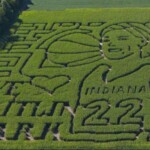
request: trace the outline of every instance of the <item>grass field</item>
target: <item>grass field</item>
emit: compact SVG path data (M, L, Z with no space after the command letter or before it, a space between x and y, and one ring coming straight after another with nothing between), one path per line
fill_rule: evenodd
M150 1L148 0L115 0L41 0L32 0L33 5L30 6L30 10L62 10L68 8L106 8L123 7L150 7Z
M85 9L58 11L29 11L23 12L19 19L10 30L11 34L1 46L0 53L0 149L59 149L101 149L148 149L150 146L150 114L149 110L150 106L150 40L150 9L131 9Z

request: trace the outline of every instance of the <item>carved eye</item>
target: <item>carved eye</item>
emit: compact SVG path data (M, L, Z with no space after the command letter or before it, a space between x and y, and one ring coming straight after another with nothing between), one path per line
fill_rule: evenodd
M110 40L108 39L104 39L103 42L110 42Z
M108 51L111 52L119 52L123 50L119 48L118 48L109 48Z
M128 37L126 36L122 36L118 37L118 40L128 40Z

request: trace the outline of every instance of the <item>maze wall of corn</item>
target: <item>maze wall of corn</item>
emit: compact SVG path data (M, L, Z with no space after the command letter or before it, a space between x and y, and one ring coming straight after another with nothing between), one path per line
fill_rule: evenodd
M19 19L12 27L9 34L1 45L0 54L0 149L55 149L92 149L111 149L121 148L130 149L146 149L150 147L150 47L150 9L81 9L79 10L70 10L50 12L46 11L29 11L23 12Z

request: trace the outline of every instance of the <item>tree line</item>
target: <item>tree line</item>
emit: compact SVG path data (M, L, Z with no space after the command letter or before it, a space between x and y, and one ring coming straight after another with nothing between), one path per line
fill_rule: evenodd
M24 0L0 0L0 34L4 33L4 32L10 25L13 21L14 19L20 11L22 6L24 2Z

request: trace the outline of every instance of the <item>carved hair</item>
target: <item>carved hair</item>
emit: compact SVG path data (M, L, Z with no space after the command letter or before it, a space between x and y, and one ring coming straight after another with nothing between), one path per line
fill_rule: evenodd
M102 30L101 34L101 38L107 33L114 30L125 30L130 33L137 38L139 38L143 40L143 43L138 43L143 45L140 46L143 46L147 44L149 42L150 38L150 23L144 23L146 24L138 23L126 22L124 23L118 23L111 25L108 26Z

